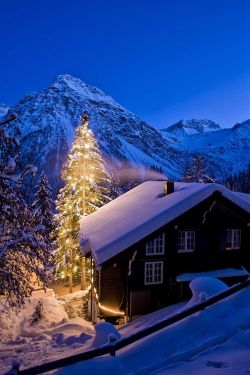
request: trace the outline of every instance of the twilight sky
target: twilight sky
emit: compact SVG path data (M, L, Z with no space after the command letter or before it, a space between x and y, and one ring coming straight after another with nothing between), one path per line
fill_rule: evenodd
M59 74L68 73L98 87L128 109L155 126L164 127L184 118L209 118L227 127L250 118L250 1L246 0L0 0L0 102L14 104L29 91L38 91L47 86Z

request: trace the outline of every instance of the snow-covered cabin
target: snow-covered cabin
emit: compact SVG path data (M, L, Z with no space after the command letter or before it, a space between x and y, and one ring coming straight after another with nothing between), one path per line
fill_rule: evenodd
M160 181L148 181L138 186L82 219L79 235L81 249L85 256L92 256L94 266L92 299L98 302L102 315L120 315L132 316L143 314L179 300L184 297L189 282L197 273L202 274L214 275L231 283L248 277L250 262L250 195L233 192L218 184L187 183Z

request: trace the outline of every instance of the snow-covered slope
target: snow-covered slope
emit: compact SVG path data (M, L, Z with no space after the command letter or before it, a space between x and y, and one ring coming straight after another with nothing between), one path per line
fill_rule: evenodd
M0 117L2 117L6 115L10 107L8 105L1 103L0 104Z
M178 141L174 141L171 137L164 138L161 132L150 126L144 121L127 110L97 88L87 85L80 80L67 75L61 75L54 80L49 88L45 89L39 93L31 93L26 96L12 109L18 116L23 137L22 148L23 160L37 165L47 173L54 184L60 175L61 168L72 141L75 126L79 124L79 117L81 113L88 112L91 116L90 126L94 132L106 160L113 161L118 164L126 159L134 164L148 167L152 165L162 167L167 174L174 178L178 178L180 169L179 156L175 146Z
M50 86L39 93L30 93L25 96L14 106L9 109L18 115L18 121L22 134L22 156L23 162L30 163L37 165L40 171L44 170L55 190L60 184L59 179L61 168L71 144L75 128L79 123L80 113L87 112L92 116L90 124L109 167L113 162L119 167L125 160L133 165L162 168L163 172L169 177L176 180L181 178L184 164L190 160L193 152L200 151L208 160L211 168L218 181L226 174L244 169L249 161L250 149L250 121L239 124L230 129L221 129L219 125L209 120L183 120L162 131L157 130L123 107L110 97L97 88L86 84L80 80L69 75L59 75ZM8 106L0 104L0 116L6 114Z
M236 173L241 170L245 170L250 162L250 120L237 124L231 128L222 129L215 123L208 121L206 127L205 124L206 120L200 120L200 128L197 124L197 120L195 120L195 130L193 126L188 130L182 126L178 127L177 124L163 130L162 134L167 136L172 135L179 141L176 145L178 152L184 152L185 156L184 159L188 160L190 153L200 152L208 162L209 169L219 181L226 175L232 173Z
M220 130L222 128L218 124L210 120L204 119L202 120L192 119L190 120L181 120L175 124L172 125L165 129L162 129L163 132L167 132L171 134L179 137L183 137L194 134L207 132Z
M103 375L112 373L122 375L132 374L177 375L189 374L196 375L238 375L249 374L250 368L249 352L250 336L250 322L249 318L250 306L250 287L249 287L183 320L142 339L116 352L116 356L105 356L78 363L58 370L55 374L66 375L74 375L82 373L94 374L100 374L100 368ZM167 308L134 321L120 330L120 335L125 336L130 332L134 333L138 326L147 328L154 322L160 321L165 311L165 318L176 312L171 309ZM204 292L199 293L199 298L216 294L226 286L214 278L206 281L207 285ZM202 281L204 286L204 281L196 279L196 285ZM207 287L211 293L206 292Z

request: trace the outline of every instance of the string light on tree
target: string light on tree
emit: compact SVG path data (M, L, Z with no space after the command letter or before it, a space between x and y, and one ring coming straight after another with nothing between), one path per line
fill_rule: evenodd
M57 201L57 207L58 213L56 216L57 226L56 230L57 258L58 258L57 269L59 275L63 273L69 280L69 286L70 292L72 292L73 276L81 274L81 283L82 289L86 289L86 266L85 261L81 255L78 238L79 224L81 217L90 214L109 201L108 192L109 177L105 170L104 164L96 141L93 133L89 127L89 115L83 114L80 118L82 123L77 127L71 150L62 172L62 178L66 185L60 190Z

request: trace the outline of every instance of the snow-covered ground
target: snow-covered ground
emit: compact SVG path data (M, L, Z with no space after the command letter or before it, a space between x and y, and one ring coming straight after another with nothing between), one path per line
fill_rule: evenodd
M31 367L44 362L73 354L80 348L80 352L86 346L91 338L92 339L95 331L91 323L79 317L69 319L64 307L66 296L64 296L64 302L58 301L55 297L53 291L48 291L45 295L44 292L35 292L30 300L26 305L18 314L14 311L6 312L3 301L0 305L0 375L10 368L13 360L21 361L25 367ZM42 301L43 305L41 321L31 322L35 319L32 316L37 305L38 301ZM76 298L81 292L76 292Z
M214 375L218 374L237 375L250 373L250 286L248 288L198 313L135 343L117 352L116 357L106 356L87 361L57 371L61 375L72 375L81 373L96 374L106 374L114 373L123 375L128 374L173 374L177 375L190 374ZM200 293L200 284L193 285L198 287L199 293L194 293L192 303L205 298L214 290L218 292L224 288L221 282L215 287L209 283L207 289ZM143 316L144 322L147 326L147 320ZM151 313L151 322L153 317Z
M189 374L216 375L237 375L250 373L250 286L232 296L184 320L147 337L117 352L115 358L109 355L79 363L56 371L59 374L72 375L81 373L92 374L129 374L167 374L180 375L185 373ZM182 303L163 309L137 319L122 327L118 331L107 323L99 323L94 327L89 323L80 318L76 318L69 320L61 303L52 296L48 297L35 296L31 299L31 303L17 317L14 313L8 318L0 313L0 335L1 339L0 354L0 374L9 369L13 359L21 360L26 367L31 367L37 364L78 353L107 344L107 338L125 337L166 318L185 308L225 289L225 284L214 279L206 277L199 281L193 280L191 284L193 291L193 298L186 305ZM41 320L32 324L32 314L37 301L43 299L44 316Z

